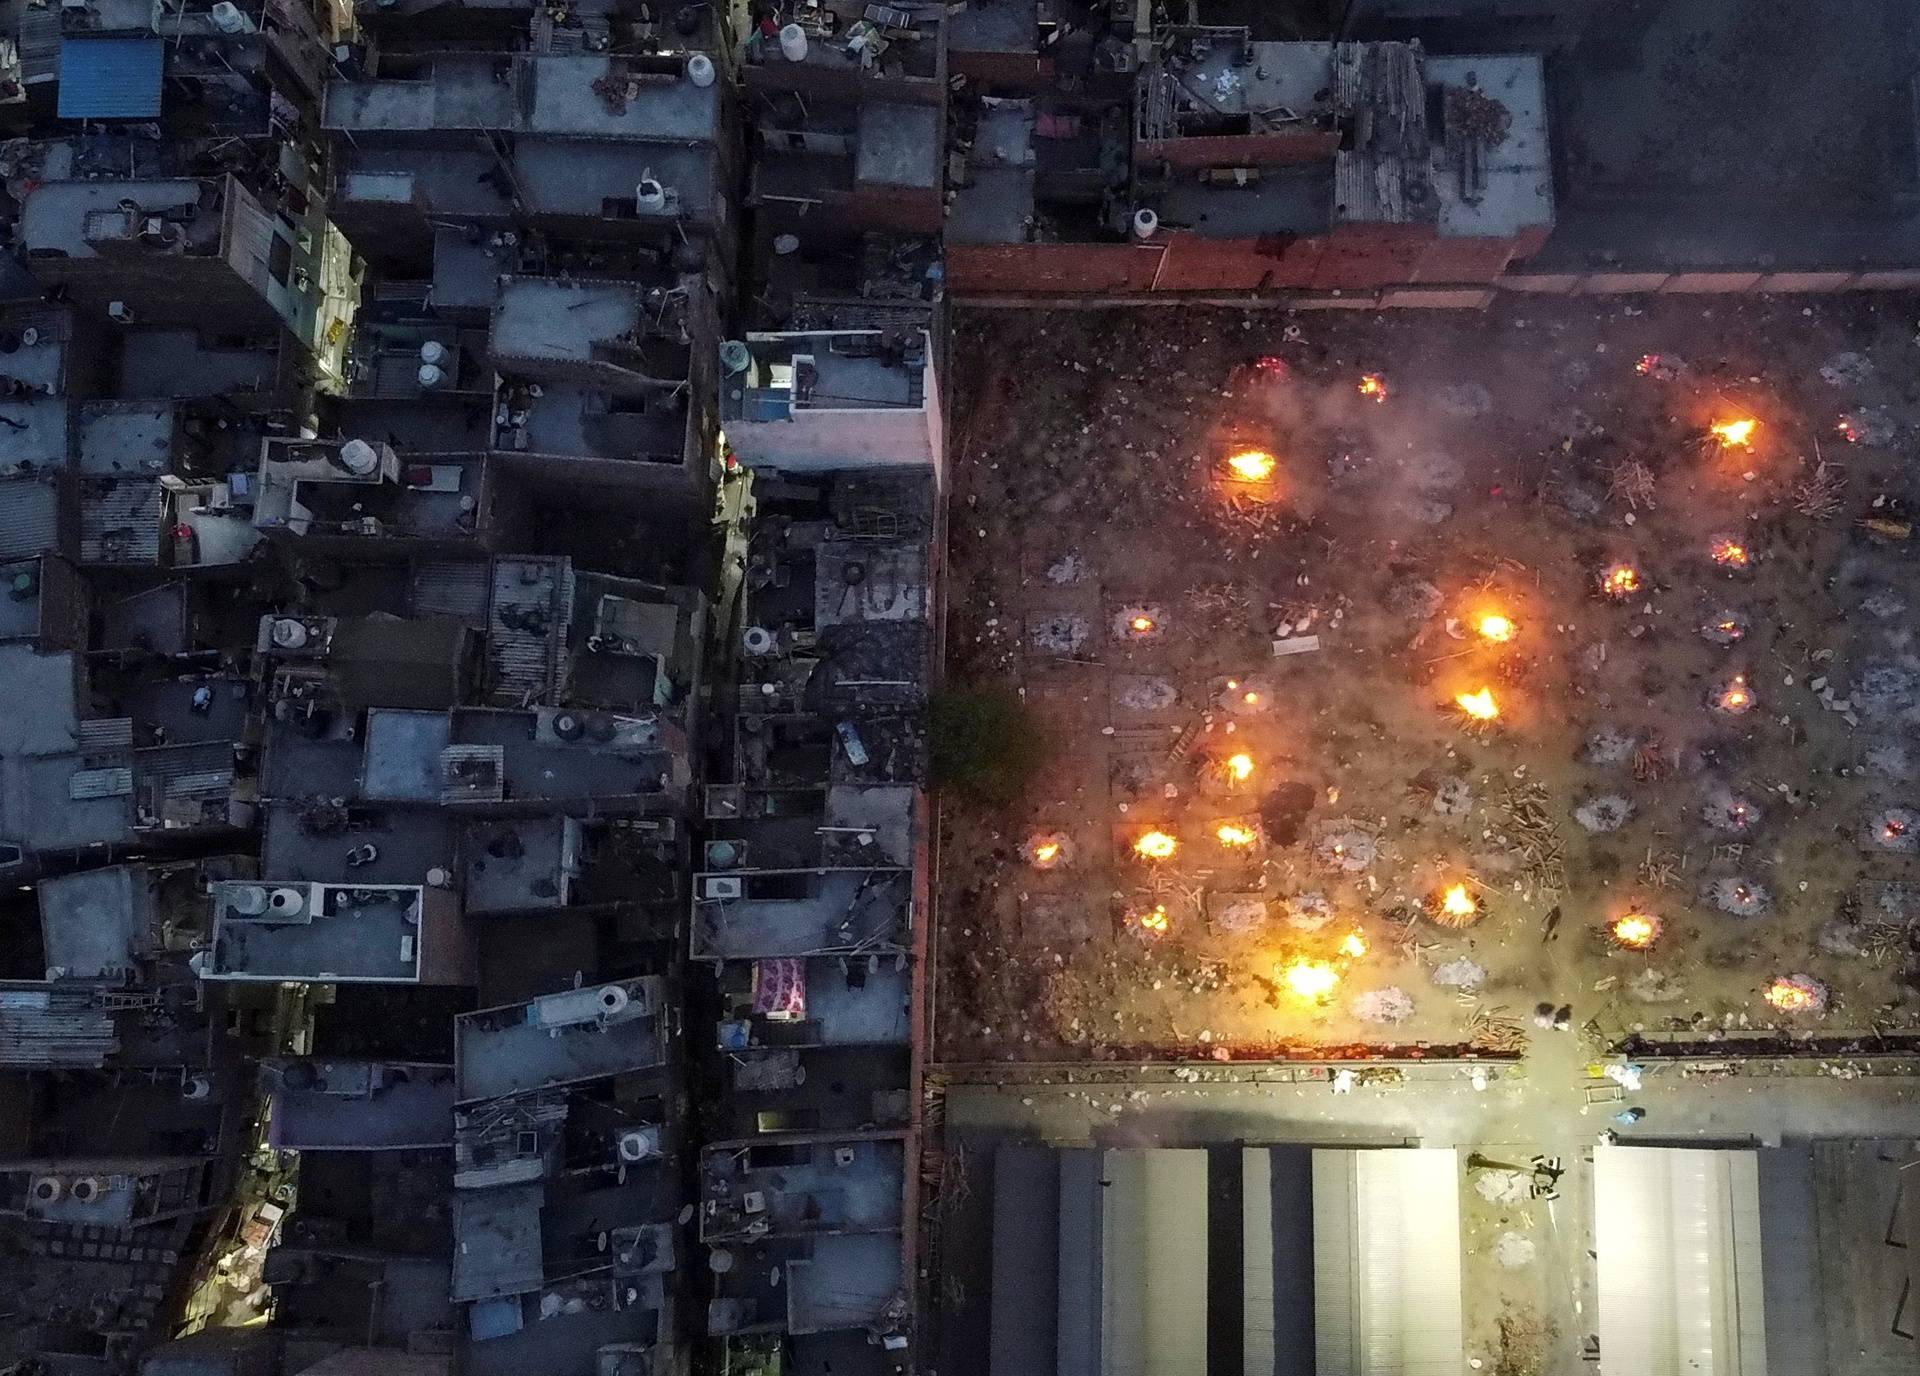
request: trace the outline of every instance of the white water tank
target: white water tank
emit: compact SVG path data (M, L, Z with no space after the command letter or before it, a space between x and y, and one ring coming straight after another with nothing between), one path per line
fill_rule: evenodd
M285 650L297 650L305 647L309 641L309 633L304 623L296 617L282 617L274 619L270 631L270 639L274 648Z
M230 0L218 0L210 9L210 18L214 26L225 34L242 34L254 32L256 26L252 19Z
M99 1176L82 1176L75 1179L69 1187L69 1195L74 1202L84 1204L95 1202L106 1192L106 1181Z
M779 37L780 47L783 55L788 61L799 62L806 58L808 51L808 39L805 29L797 23L789 23L780 30Z
M1158 214L1150 208L1143 207L1136 210L1132 218L1132 233L1136 239L1144 240L1151 239L1158 229Z
M420 361L424 364L441 365L446 360L448 351L444 345L437 341L430 340L423 343L419 351Z
M686 68L687 77L696 87L703 88L709 87L714 83L716 76L714 65L710 57L702 53L695 53L689 58Z
M445 380L446 375L443 369L434 363L424 363L417 369L417 381L422 390L432 390L440 386Z
M225 891L227 907L235 915L245 917L261 916L267 911L269 896L266 886L249 884L232 886Z
M356 476L369 476L376 472L380 465L380 455L375 446L365 440L355 439L344 443L339 450L339 461L348 472Z
M657 214L665 211L668 200L667 191L661 182L652 177L648 169L637 184L635 192L636 212L643 214Z
M617 1148L619 1159L624 1162L637 1163L661 1154L660 1133L657 1125L624 1130L618 1137Z
M748 626L743 633L742 642L745 653L751 656L764 656L772 653L776 646L776 638L772 631L763 626Z
M283 886L273 888L266 903L269 915L284 919L292 919L304 915L306 908L306 897L298 888Z

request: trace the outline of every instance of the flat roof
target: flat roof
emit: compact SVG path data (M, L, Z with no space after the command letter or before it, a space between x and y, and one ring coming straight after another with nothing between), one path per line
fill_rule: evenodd
M889 869L863 869L767 871L696 876L691 953L695 959L797 955L890 953L904 948L911 904L912 871ZM738 882L743 892L740 898L706 897L717 888L713 881Z
M455 1019L456 1064L461 1102L503 1097L549 1086L567 1085L662 1065L667 1051L661 1023L664 984L657 976L594 985L521 1003L463 1014ZM597 1011L608 1006L606 990L617 990L624 1000L617 1014L601 1017Z
M743 1236L790 1236L820 1233L890 1232L902 1226L905 1146L900 1136L795 1141L768 1134L747 1143L725 1143L707 1147L702 1154L701 1238L708 1241Z
M86 240L85 219L93 211L116 211L124 200L135 200L146 213L188 210L199 206L203 187L198 179L123 179L92 181L44 181L27 193L21 208L18 232L20 245L29 256L39 250L57 250L68 257L89 258L101 256Z
M1470 194L1457 167L1452 165L1452 149L1437 149L1433 185L1440 203L1439 226L1442 236L1509 236L1529 228L1550 225L1554 219L1552 158L1548 132L1546 82L1543 58L1537 54L1424 57L1423 68L1428 87L1465 88L1471 79L1477 91L1504 107L1511 121L1506 137L1498 144L1477 149L1481 181Z
M569 900L572 880L580 865L580 821L565 817L503 818L469 824L462 836L463 892L467 911L477 913L563 908Z
M217 979L340 982L354 981L415 982L419 974L423 894L418 886L370 887L315 884L299 885L233 881L216 885L214 936L205 977Z
M149 952L153 918L150 872L144 865L110 867L46 879L38 884L41 931L47 966L71 978L84 979L121 976L135 968L140 958Z
M464 1302L537 1291L545 1280L540 1214L545 1197L545 1185L530 1183L488 1189L455 1191L453 1203L454 1257L451 1293L455 1301Z
M862 103L858 114L855 155L855 179L863 183L933 189L940 185L943 153L939 139L940 107L931 104L872 101Z
M635 283L513 276L501 279L488 342L492 353L506 360L583 363L594 359L595 346L634 336L643 322L639 288Z
M454 1073L451 1066L338 1059L292 1062L281 1069L272 1096L269 1142L282 1150L424 1150L450 1147L453 1140Z

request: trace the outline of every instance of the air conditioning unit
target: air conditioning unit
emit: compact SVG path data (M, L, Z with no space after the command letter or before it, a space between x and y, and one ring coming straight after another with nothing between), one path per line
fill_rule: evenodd
M33 1177L29 1186L29 1197L32 1204L45 1205L56 1203L64 1197L66 1192L65 1182L58 1176L43 1175Z
M628 1163L637 1163L663 1155L661 1128L655 1125L624 1130L617 1137L617 1151L620 1161Z
M103 1178L96 1176L82 1176L75 1179L68 1188L69 1197L77 1204L90 1204L96 1202L106 1193L107 1183Z
M742 879L736 876L708 876L702 880L701 891L702 898L710 900L735 900L743 897L744 887Z

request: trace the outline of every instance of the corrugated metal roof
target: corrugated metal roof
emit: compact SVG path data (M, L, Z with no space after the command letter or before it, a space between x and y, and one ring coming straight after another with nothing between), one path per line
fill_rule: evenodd
M51 480L19 479L0 482L0 558L11 559L31 556L57 549L59 532L57 491Z
M66 38L61 41L57 116L64 119L136 120L157 118L161 112L165 43L158 37L146 38Z
M132 718L103 718L79 722L77 730L77 744L82 753L91 755L117 750L131 750L133 741Z
M484 561L421 562L415 566L412 578L412 609L415 615L456 617L478 627L485 625L488 599L489 565Z
M494 567L486 652L488 704L505 708L557 703L560 684L559 661L571 615L573 588L572 563L564 558L497 559Z
M127 796L131 794L133 787L132 769L125 767L76 770L70 778L69 795L75 801Z
M61 40L59 7L44 6L40 8L27 7L21 14L18 44L24 80L30 84L59 78Z
M39 990L0 990L0 1065L34 1067L101 1067L120 1046L114 1019L94 998L91 991L48 988Z
M158 480L108 479L92 487L82 498L80 550L83 562L154 563L159 562L163 505L162 489Z

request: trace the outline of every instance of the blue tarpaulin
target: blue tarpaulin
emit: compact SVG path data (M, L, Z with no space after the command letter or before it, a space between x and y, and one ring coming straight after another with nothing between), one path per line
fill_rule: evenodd
M59 118L115 120L156 118L161 112L165 40L153 38L66 38L61 41L57 112Z

